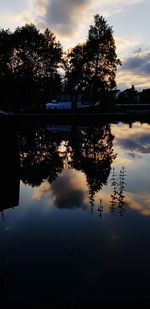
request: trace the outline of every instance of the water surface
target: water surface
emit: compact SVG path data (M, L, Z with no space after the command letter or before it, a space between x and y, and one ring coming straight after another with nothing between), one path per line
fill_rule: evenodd
M150 277L150 155L150 124L141 122L127 123L118 122L117 124L101 123L97 126L55 125L46 124L39 126L23 124L17 128L17 136L11 128L6 138L1 132L1 193L0 242L1 246L0 263L0 291L5 304L12 304L21 308L24 306L28 308L53 308L64 305L69 308L82 308L88 304L92 308L103 304L142 302L140 304L149 303Z

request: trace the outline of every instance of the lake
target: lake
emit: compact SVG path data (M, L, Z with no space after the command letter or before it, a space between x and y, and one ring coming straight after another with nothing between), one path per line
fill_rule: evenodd
M63 125L20 123L15 130L10 124L0 123L1 159L1 170L0 237L0 285L1 301L6 305L22 308L76 308L98 308L102 304L150 304L150 158L150 124L140 121L125 123L119 121L115 123L101 122L97 125L78 125L73 124Z

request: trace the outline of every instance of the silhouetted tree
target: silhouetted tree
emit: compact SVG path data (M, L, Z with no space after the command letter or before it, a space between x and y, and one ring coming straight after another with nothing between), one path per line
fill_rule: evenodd
M90 26L88 38L86 45L86 48L88 56L88 70L91 69L91 79L92 95L95 95L95 99L98 99L101 94L105 93L116 86L115 77L115 73L117 69L117 65L120 64L120 60L117 58L115 42L113 35L112 27L108 26L106 19L98 15L94 15L94 23L96 24Z
M12 51L12 34L9 30L5 30L3 28L0 32L0 65L0 78L1 78L9 74L10 70L9 65L8 65L10 60L10 56Z
M62 52L62 48L59 42L56 42L56 39L54 35L50 30L46 29L44 33L39 33L39 30L33 25L28 25L28 24L23 27L17 28L14 34L15 47L14 54L12 58L13 68L14 72L18 79L22 81L22 86L26 93L27 88L33 101L37 101L41 95L48 97L52 96L54 91L56 92L60 83L57 71L58 65L61 59Z
M0 98L1 96L0 104L1 108L5 108L5 104L4 104L8 97L9 93L8 89L8 85L12 79L11 76L11 69L9 65L10 59L12 52L12 34L9 30L5 30L4 29L0 30Z
M117 66L122 62L117 58L115 42L113 35L112 27L108 26L107 22L102 16L96 15L94 17L94 25L91 25L89 31L88 38L85 44L74 47L68 54L68 70L66 74L68 77L68 87L76 87L77 90L83 92L83 95L94 102L102 98L106 97L108 91L116 86L115 77Z
M59 63L61 62L62 52L62 48L60 43L56 41L54 34L47 28L44 33L40 33L34 24L26 24L25 26L16 28L15 32L11 34L8 30L6 31L2 30L0 33L0 77L2 88L7 89L5 92L3 97L5 102L9 101L14 108L22 107L36 108L36 111L41 102L49 100L53 96L61 89L61 80L60 75L58 72Z
M83 90L84 84L84 77L83 79L84 73L85 54L84 51L84 45L78 44L78 45L68 51L68 53L65 53L64 59L65 73L65 79L64 90L66 93L79 92L79 93Z
M113 135L111 134L110 125L107 124L97 128L81 130L77 132L75 126L74 129L67 138L64 136L52 131L47 131L46 128L37 128L34 130L26 130L19 134L20 155L21 169L21 178L24 183L28 183L33 186L39 186L44 180L48 180L50 183L62 172L64 165L74 169L83 171L86 176L89 189L89 198L92 208L94 205L94 195L101 189L103 185L107 183L107 179L109 175L112 161L116 156L113 150ZM59 153L61 142L66 140L64 146L65 156Z
M111 132L110 124L104 124L98 128L94 128L89 130L81 130L79 134L75 138L71 139L69 144L72 149L72 157L71 166L76 169L84 172L87 178L87 182L89 186L89 197L91 205L93 208L94 200L94 196L96 192L98 192L107 181L111 168L111 162L115 159L116 155L113 150L113 141L114 137Z
M59 141L57 142L57 134L51 134L43 128L36 129L34 130L28 129L20 131L19 138L19 142L21 169L21 180L25 183L27 183L33 186L39 186L44 180L48 180L51 183L58 175L62 171L63 167L62 159L59 157L58 148Z

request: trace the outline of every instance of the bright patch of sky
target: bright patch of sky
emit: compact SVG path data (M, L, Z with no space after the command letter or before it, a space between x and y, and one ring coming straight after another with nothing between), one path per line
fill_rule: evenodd
M19 1L6 0L4 1L0 0L0 28L13 30L18 26L22 26L26 23L33 22L42 32L47 26L56 36L57 40L61 40L60 41L65 50L66 49L84 41L88 34L89 27L93 22L93 15L98 14L104 16L107 20L109 25L112 26L116 43L118 57L121 59L123 66L118 70L117 79L118 88L125 88L133 84L139 89L150 88L150 85L147 73L149 70L149 60L146 58L148 69L143 71L143 66L137 66L136 75L133 69L133 61L127 61L133 59L136 50L140 50L147 56L150 52L150 42L149 38L150 20L150 1L148 0L94 0L23 0ZM140 84L140 77L142 73L142 79ZM128 78L124 77L128 74ZM136 60L138 60L137 55L136 56Z
M1 0L0 2L0 6L1 12L2 14L2 10L6 11L7 12L11 11L11 12L15 11L14 12L21 10L26 6L27 2L26 0L22 0L20 1L16 0L10 1L12 0L4 0L6 1Z

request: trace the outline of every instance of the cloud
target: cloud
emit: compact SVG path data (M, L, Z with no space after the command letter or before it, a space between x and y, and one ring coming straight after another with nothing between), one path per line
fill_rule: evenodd
M94 7L93 11L97 10L97 12L101 12L100 14L104 16L104 17L108 17L114 15L122 13L128 6L131 6L144 2L144 0L126 0L128 1L120 0L102 0L99 2L95 1L93 1L93 7Z
M125 0L127 1L121 0L116 0L113 2L125 4L128 5L126 4L131 5L143 2L143 0Z
M122 124L122 122L119 126L113 125L112 128L112 134L114 134L116 139L121 138L135 138L136 135L141 135L139 136L147 135L150 129L150 124L145 123L141 124L140 122L134 122L132 126L132 130L130 129L128 124Z
M120 8L113 8L115 9L111 8L110 9L108 8L104 9L101 10L101 15L105 17L106 19L106 17L110 17L112 15L120 14L123 10Z
M132 47L132 49L135 48L137 47L135 46L139 46L140 42L138 40L132 39L133 40L126 39L119 37L113 37L115 38L115 42L117 47L118 52L121 53L122 51L126 52L125 51L130 49L130 51Z
M150 50L147 50L143 51L143 50L139 48L138 50L132 52L132 54L122 60L122 65L118 70L116 77L118 88L123 89L131 87L131 85L134 85L137 89L141 90L144 88L150 88Z
M41 187L36 188L32 197L33 199L38 200L43 199L41 198L46 197L50 200L48 201L53 201L55 206L59 208L69 208L69 209L82 207L83 208L87 208L88 206L88 198L87 196L88 188L85 175L81 172L77 171L73 169L65 169L62 173L55 181L50 184L47 180L39 186Z
M27 22L32 22L36 24L39 29L43 30L47 27L51 29L64 46L64 43L68 49L71 45L73 39L75 44L79 43L85 40L88 34L89 25L93 23L93 17L96 13L102 15L107 18L109 16L119 14L127 7L144 1L142 0L126 0L128 1L120 0L102 0L97 2L97 0L28 0L24 1L24 5L22 10L17 11L17 14L12 14L11 19L11 23L17 26ZM11 16L11 11L8 11L8 15ZM6 13L4 18L7 18Z
M131 87L131 84L134 84L137 89L141 90L144 88L150 88L150 50L143 50L139 47L138 49L134 51L127 57L126 57L120 61L122 61L122 66L118 69L117 76L117 84L120 89L127 88Z
M25 0L20 2L24 2L22 3L18 3L18 1L14 1L13 4L13 8L11 8L11 5L7 6L4 11L1 11L0 14L0 19L1 23L5 29L9 29L14 30L19 26L24 26L25 23L34 23L35 19L35 8L37 5L37 1L35 0Z
M127 149L129 150L129 154L149 154L150 152L150 137L149 132L148 132L143 135L138 134L138 137L137 134L133 135L131 139L131 137L121 139L120 137L119 141L119 144L122 148Z
M149 76L146 74L135 73L135 72L128 70L119 69L117 74L116 77L117 85L119 89L123 90L127 88L130 88L132 84L133 85L139 90L141 90L145 88L150 88L150 76Z
M79 26L79 22L85 17L84 11L88 11L87 10L90 4L90 0L71 0L73 1L67 0L57 0L45 1L39 0L37 1L36 2L37 8L36 13L37 11L37 18L38 22L42 23L43 21L43 25L50 27L55 33L55 34L60 36L63 37L71 37L76 34L77 30Z
M42 17L46 15L47 7L45 3L43 2L45 1L37 0L36 14L40 17Z
M126 59L125 60L123 63L123 69L125 70L129 70L138 74L145 74L149 75L150 73L150 51L142 51L142 50L140 47L138 50L134 51L132 55Z
M34 3L36 14L36 18L37 24L41 27L49 27L56 35L60 40L65 39L78 38L79 42L81 42L81 38L87 37L89 26L93 21L93 15L97 14L97 13L106 17L116 14L120 14L125 7L130 5L130 6L144 1L142 0L129 0L131 1L117 0L114 1L110 0L102 0L98 3L97 0L29 0L31 7L31 2Z
M48 195L50 192L50 186L49 182L45 181L47 182L42 183L38 189L35 189L35 191L33 195L33 199L38 200L39 200L44 196Z
M60 177L55 180L51 185L51 193L52 191L55 206L59 208L64 208L68 209L83 207L81 208L86 208L88 207L87 198L87 193L88 189L85 176L82 172L78 172L74 170L68 169L69 170L64 170Z
M135 194L129 193L127 197L127 203L128 207L136 211L140 214L146 216L150 216L150 194L146 193L141 194L143 195L137 194Z
M143 138L143 144L141 139L141 142L139 137L139 140L138 138L134 139L123 139L121 140L120 138L119 142L122 147L122 148L127 149L129 150L129 154L133 155L133 153L135 157L136 154L150 154L150 143L146 145L145 146L144 141L146 137L145 135ZM148 138L150 142L150 138L147 134L147 140Z
M128 150L128 153L131 155L148 154L150 153L150 137L149 133L150 125L142 125L138 123L132 128L132 130L129 129L131 128L126 128L118 130L118 129L114 127L112 131L112 132L115 136L115 140L117 144L118 145L123 149Z

